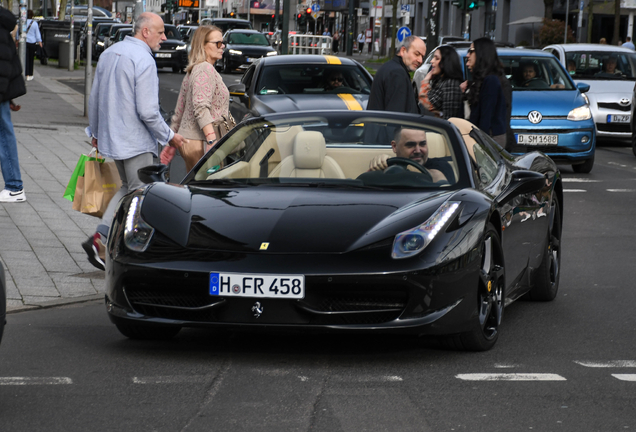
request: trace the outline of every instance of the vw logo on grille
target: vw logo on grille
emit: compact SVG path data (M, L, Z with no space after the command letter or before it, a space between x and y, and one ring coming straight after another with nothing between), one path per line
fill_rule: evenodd
M629 105L631 101L629 101L631 100L627 98L623 98L619 101L620 105L626 106Z
M542 116L540 112L536 111L533 111L528 114L528 119L531 123L536 124L541 122L542 120Z

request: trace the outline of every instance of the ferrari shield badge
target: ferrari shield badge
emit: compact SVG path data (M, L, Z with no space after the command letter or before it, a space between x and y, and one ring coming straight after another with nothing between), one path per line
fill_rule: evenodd
M269 246L269 243L267 242L263 242L262 244L261 242L260 250L267 250Z

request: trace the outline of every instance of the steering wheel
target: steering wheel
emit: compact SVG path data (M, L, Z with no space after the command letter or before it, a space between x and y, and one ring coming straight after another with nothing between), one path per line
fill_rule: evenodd
M405 171L409 165L414 167L427 177L427 180L432 182L432 176L428 170L423 166L416 162L407 158L397 157L388 158L386 162L388 167L395 166L399 166ZM389 170L389 167L385 171Z

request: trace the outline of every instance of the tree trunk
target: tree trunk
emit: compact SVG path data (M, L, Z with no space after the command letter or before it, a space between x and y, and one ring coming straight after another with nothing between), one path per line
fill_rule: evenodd
M614 30L613 34L612 43L613 45L617 45L620 35L620 0L615 0L615 9Z
M545 11L544 16L546 19L551 20L553 19L553 12L554 0L544 0Z
M391 0L392 8L392 27L391 31L392 35L391 42L391 46L389 54L389 57L392 58L396 55L396 46L397 24L397 10L400 0Z
M593 1L590 0L588 3L588 13L587 34L587 40L586 38L587 43L593 43L592 38L593 15L594 14L593 9Z

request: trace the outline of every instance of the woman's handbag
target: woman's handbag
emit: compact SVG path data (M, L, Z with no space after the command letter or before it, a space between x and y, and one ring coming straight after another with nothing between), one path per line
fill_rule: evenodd
M38 47L37 50L36 54L40 60L40 64L43 65L47 65L48 63L48 56L45 48L42 46L43 47Z
M212 123L213 128L215 135L216 140L220 139L236 126L236 123L232 115L228 112L228 119L226 116L222 116L221 120Z

